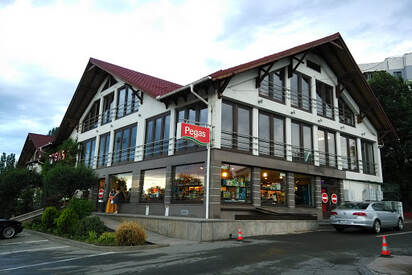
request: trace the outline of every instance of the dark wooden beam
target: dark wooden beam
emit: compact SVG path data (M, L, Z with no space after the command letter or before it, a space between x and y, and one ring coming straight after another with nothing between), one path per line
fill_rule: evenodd
M268 76L271 69L276 62L277 61L273 62L272 62L266 66L266 68L263 66L259 67L258 72L258 77L256 79L256 88L260 88L261 83L266 76Z
M143 103L143 92L140 90L134 90L132 86L128 84L124 84L127 86L132 90L133 94L137 96L139 99L142 106Z
M339 44L336 42L332 41L329 43L340 49L341 50L343 50L343 47Z
M361 110L360 109L360 113L357 116L357 122L360 123L361 123L366 116L367 115L370 113L373 108L373 105L369 105L371 106L367 107L365 111Z
M302 57L300 58L299 58L295 55L291 56L290 59L290 64L288 66L288 78L291 78L293 76L293 72L295 72L297 68L298 68L300 64L304 64L304 62L303 61L307 54L307 52L304 52ZM297 60L298 61L296 65L293 68L293 60Z
M337 89L335 89L336 93L336 97L339 98L343 92L344 88L345 88L341 82L339 80L335 88Z
M221 99L224 91L229 83L231 79L231 77L230 77L214 82L215 89L217 93L219 99Z

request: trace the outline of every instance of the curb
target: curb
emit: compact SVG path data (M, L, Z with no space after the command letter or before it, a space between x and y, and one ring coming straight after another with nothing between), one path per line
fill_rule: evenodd
M106 252L130 252L149 249L159 248L164 247L168 247L170 244L154 244L134 246L100 246L79 241L70 239L41 232L27 229L23 230L45 238L49 240L57 241L66 244L80 248L92 250L96 250Z

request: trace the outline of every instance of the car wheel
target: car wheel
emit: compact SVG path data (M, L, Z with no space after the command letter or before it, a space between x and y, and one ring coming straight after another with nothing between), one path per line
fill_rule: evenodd
M373 228L372 228L375 233L377 234L381 232L381 224L379 220L375 220L373 224Z
M404 223L402 219L400 217L397 224L396 230L402 231L404 228Z
M14 227L10 226L8 226L4 228L2 232L2 236L6 239L8 239L12 238L16 235L16 231Z

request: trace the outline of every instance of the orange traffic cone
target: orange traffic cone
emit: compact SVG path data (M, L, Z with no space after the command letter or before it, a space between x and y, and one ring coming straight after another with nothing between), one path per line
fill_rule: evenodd
M382 237L382 244L381 257L389 257L390 255L390 251L388 249L388 245L386 241L386 237L384 234Z
M242 233L240 227L238 227L238 235L237 239L238 241L242 241L243 240Z

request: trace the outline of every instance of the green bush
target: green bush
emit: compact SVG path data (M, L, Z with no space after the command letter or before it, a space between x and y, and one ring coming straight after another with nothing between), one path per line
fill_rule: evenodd
M115 234L117 243L120 245L125 246L143 245L145 243L146 237L145 231L143 229L138 223L134 222L122 222L116 230Z
M43 212L41 219L41 225L42 225L44 229L49 229L54 227L56 223L56 219L57 219L59 215L59 211L55 208L57 207L47 207Z
M103 232L105 233L101 234L97 241L98 244L103 245L116 245L116 240L115 233L113 232Z
M71 208L65 208L60 215L57 220L57 232L58 234L67 235L73 235L76 230L77 225L79 221L79 219L77 213Z
M94 231L90 231L88 232L89 238L88 236L88 241L92 242L96 242L98 240L98 236L96 232Z
M95 204L91 201L90 200L73 198L74 199L71 199L67 207L70 208L71 208L76 212L79 217L79 219L83 219L85 217L89 216L95 208Z
M97 235L101 235L106 229L105 225L104 224L100 219L99 217L93 216L88 216L90 217L85 217L81 219L77 227L76 234L76 235L80 237L84 237L88 235L90 231L94 231Z

